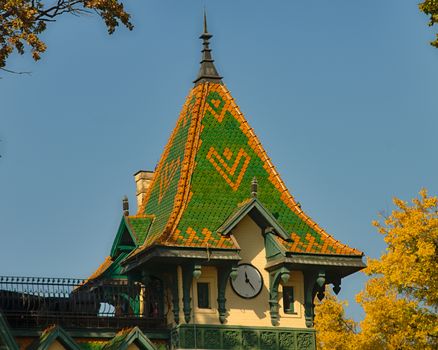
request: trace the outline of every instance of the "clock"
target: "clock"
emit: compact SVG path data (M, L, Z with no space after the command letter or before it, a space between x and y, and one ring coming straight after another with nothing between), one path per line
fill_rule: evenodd
M257 268L250 264L245 263L237 265L237 276L234 280L230 278L230 281L232 288L236 294L243 298L250 299L256 297L261 291L263 287L263 280L262 276L260 272Z

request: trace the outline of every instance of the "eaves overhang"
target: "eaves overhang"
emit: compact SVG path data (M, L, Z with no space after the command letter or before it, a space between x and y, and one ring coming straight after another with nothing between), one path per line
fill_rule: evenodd
M125 273L134 270L147 263L162 261L166 261L167 263L171 260L173 264L178 264L188 260L195 260L212 263L221 261L234 262L241 260L238 250L232 249L211 249L188 247L172 247L155 245L144 251L127 259L121 264L123 267L122 272Z
M334 256L311 254L294 254L285 257L281 257L270 261L266 264L265 269L269 271L277 269L282 266L287 266L292 270L326 270L338 275L342 278L365 268L366 264L362 260L361 256L354 257L350 256Z

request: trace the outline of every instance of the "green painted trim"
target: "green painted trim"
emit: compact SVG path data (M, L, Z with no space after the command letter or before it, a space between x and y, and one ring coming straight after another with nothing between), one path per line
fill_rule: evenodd
M206 261L206 260L226 263L241 260L240 256L237 249L211 249L207 252L206 248L190 247L169 247L156 245L136 255L127 257L121 264L123 267L122 273L127 273L132 270L137 270L143 266L151 263L151 261L158 261L161 263L166 262L174 264L183 264L189 262L189 261L194 263L198 260Z
M115 257L117 253L117 249L119 248L119 244L123 234L126 228L127 230L133 243L132 249L134 249L135 248L137 244L135 238L130 229L129 226L126 221L126 217L122 216L121 222L120 222L118 230L112 246L110 255L113 259Z
M289 264L294 266L299 269L326 269L337 270L340 277L345 277L366 267L366 264L362 261L362 257L342 256L319 255L313 254L289 254L285 257L276 258L268 260L266 267L265 267L268 271L276 268L280 265L284 265Z
M172 270L171 274L172 278L172 282L170 287L172 294L172 310L174 318L175 324L179 324L180 321L179 316L179 310L180 312L179 305L179 292L178 288L179 284L178 273L176 265Z
M285 251L284 246L280 245L278 241L274 237L273 233L269 232L265 234L265 244L266 256L267 260L273 259L278 257L281 256L285 256Z
M148 338L138 327L134 327L126 334L120 335L116 335L113 339L103 346L102 350L126 350L133 342L142 350L157 350L154 344Z
M116 331L104 330L68 330L68 332L72 338L90 338L90 341L94 339L100 338L109 339L113 338L117 333ZM10 332L15 337L38 337L42 334L42 330L32 329L15 329ZM166 329L167 330L148 332L150 331L142 331L146 336L151 339L162 340L170 340L170 330Z
M122 270L121 263L126 257L129 253L130 252L121 252L106 271L102 274L102 277L112 279L127 279L127 276L121 272Z
M2 314L0 312L0 338L9 350L19 350L19 348L15 341L15 340L8 325L6 320Z
M315 309L314 300L316 295L318 295L318 299L321 300L324 298L324 293L326 282L326 275L325 271L318 271L315 270L311 271L304 271L304 296L305 318L307 327L313 327L314 316L314 307Z
M119 245L118 248L119 250L124 251L129 251L129 252L133 250L133 246L125 245Z
M276 234L282 238L287 241L291 241L290 235L285 231L275 218L263 205L258 198L254 197L249 203L240 208L225 221L217 231L219 233L223 235L228 235L237 224L255 208L259 213L269 224L274 230Z
M31 350L48 350L55 341L59 341L67 350L82 350L79 346L73 339L65 330L58 326L57 326L52 329L46 332L42 332L39 339L32 344L28 349Z
M228 281L230 277L230 273L232 272L234 265L230 265L222 267L218 267L217 272L217 278L218 296L217 300L218 304L219 319L222 324L226 321L226 317L227 311L225 294L226 296L226 288Z
M192 264L182 265L183 290L183 306L184 318L186 323L189 323L191 319L191 298L190 293L193 277L194 265Z
M269 273L269 299L271 322L274 327L278 324L279 318L279 310L278 289L281 279L284 283L288 281L290 277L290 270L283 266Z
M194 325L179 325L172 330L172 344L173 348L186 349L241 349L286 350L316 350L315 330L311 329L276 327L252 327L225 325L204 325L196 324Z

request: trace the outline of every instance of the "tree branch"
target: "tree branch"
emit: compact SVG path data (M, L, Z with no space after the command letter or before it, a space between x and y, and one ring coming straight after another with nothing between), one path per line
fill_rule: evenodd
M32 73L33 72L25 71L17 71L11 70L1 67L0 66L0 70L2 70L8 73L20 75L26 74L27 75L31 75Z

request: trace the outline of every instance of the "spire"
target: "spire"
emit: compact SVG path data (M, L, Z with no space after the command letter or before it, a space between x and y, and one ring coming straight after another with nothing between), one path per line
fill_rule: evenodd
M206 12L204 9L204 31L200 37L203 41L203 45L201 65L198 75L194 82L196 84L208 81L218 83L222 83L222 78L217 71L214 65L211 53L211 49L209 47L209 40L212 36L212 34L208 33L207 24Z

